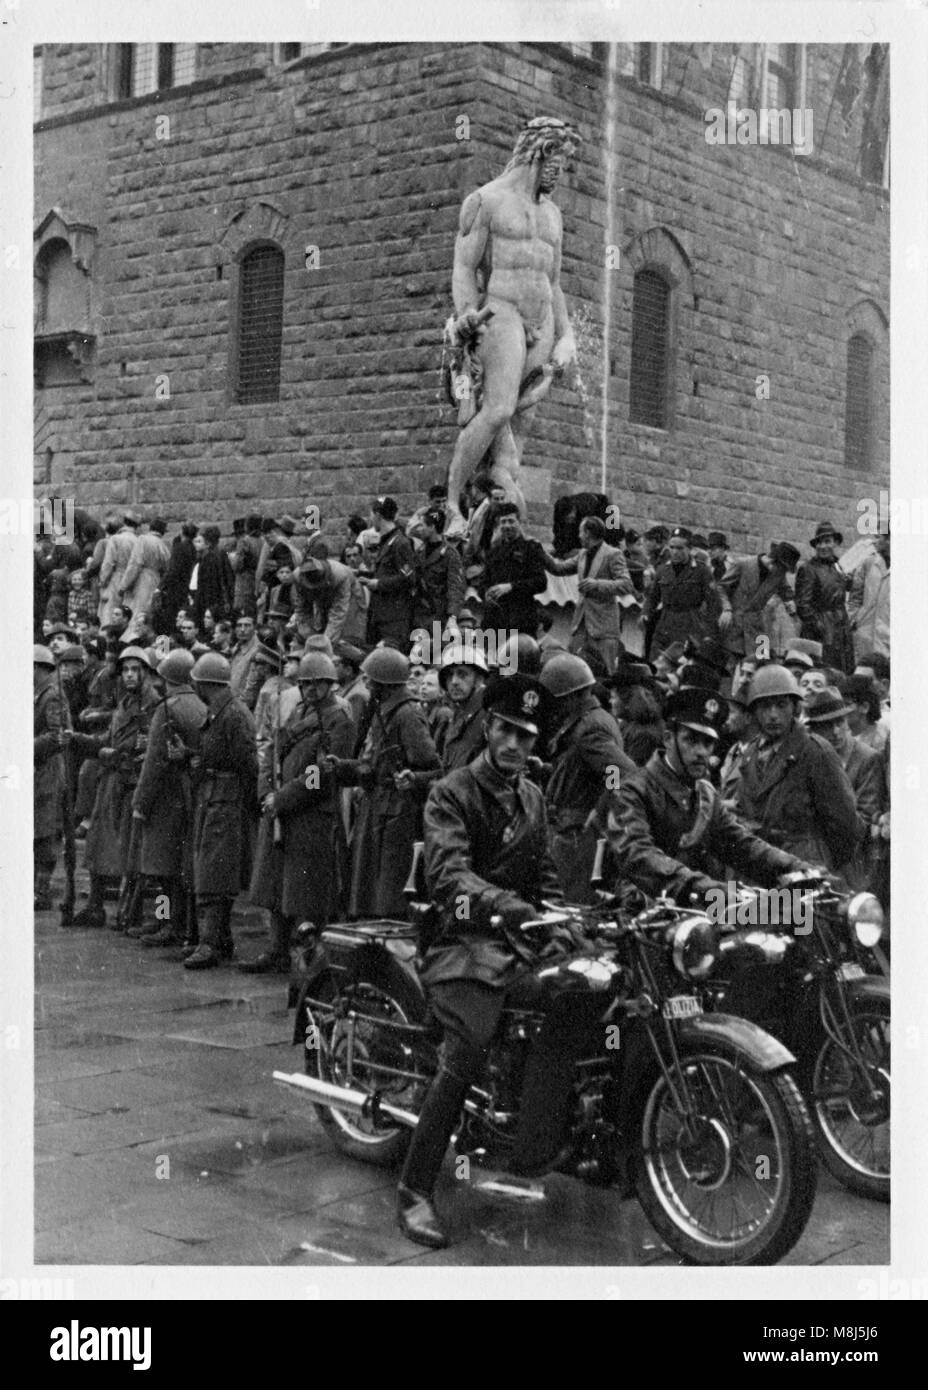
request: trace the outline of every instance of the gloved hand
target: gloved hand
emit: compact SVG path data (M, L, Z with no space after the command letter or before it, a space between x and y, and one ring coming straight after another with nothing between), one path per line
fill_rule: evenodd
M522 923L533 919L539 915L539 910L531 904L520 898L514 893L506 893L498 899L493 911L502 918L503 931L517 932Z

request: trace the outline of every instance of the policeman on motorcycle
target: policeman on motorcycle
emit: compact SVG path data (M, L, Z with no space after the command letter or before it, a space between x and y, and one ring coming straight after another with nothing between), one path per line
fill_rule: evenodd
M550 998L535 973L540 953L520 933L521 924L538 917L541 901L561 902L557 876L548 853L548 829L542 792L525 776L525 768L542 728L546 694L533 678L519 674L490 678L484 696L487 747L471 764L453 771L432 788L424 813L425 871L429 893L441 917L437 943L427 952L421 976L432 1011L444 1031L439 1068L424 1101L401 1176L398 1194L398 1224L411 1240L436 1248L449 1242L433 1203L435 1182L470 1086L482 1076L490 1043L506 1006L544 1010L545 1020L525 1067L511 1170L525 1175L546 1169L561 1146L577 1052L590 1021L572 997Z
M685 686L670 697L665 706L664 750L655 750L645 767L623 780L608 815L608 842L617 862L620 880L637 886L650 896L666 893L683 906L723 887L718 875L727 864L751 882L772 887L783 873L809 870L806 862L773 847L756 836L728 810L708 778L709 760L727 716L726 700L711 690Z

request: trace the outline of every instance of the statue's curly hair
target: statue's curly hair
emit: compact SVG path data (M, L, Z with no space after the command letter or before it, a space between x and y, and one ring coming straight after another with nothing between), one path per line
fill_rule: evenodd
M536 158L541 159L556 150L562 150L568 158L574 154L580 142L578 134L569 124L555 117L540 116L528 121L519 134L512 156L506 167L506 172L522 164L531 164Z

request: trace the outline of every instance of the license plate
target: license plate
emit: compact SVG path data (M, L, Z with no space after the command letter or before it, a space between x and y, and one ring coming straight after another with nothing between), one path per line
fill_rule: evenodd
M846 962L839 965L837 973L839 978L846 980L852 980L864 978L866 974L865 970L856 962Z
M703 1012L701 1002L693 996L672 996L665 1001L662 1008L663 1017L668 1020L683 1019L699 1015Z

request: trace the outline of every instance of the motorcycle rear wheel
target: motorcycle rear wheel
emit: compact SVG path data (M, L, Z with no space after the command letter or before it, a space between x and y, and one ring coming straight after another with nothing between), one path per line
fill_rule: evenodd
M328 1083L364 1090L378 1091L383 1098L403 1108L417 1110L425 1085L396 1078L380 1077L377 1084L365 1085L365 1079L379 1063L413 1070L413 1058L408 1046L388 1030L377 1031L375 1024L356 1024L353 1046L353 1067L350 1075L347 1068L348 1035L345 1020L316 1018L307 1002L305 1006L307 1035L319 1044L305 1049L305 1073ZM324 1105L313 1106L334 1144L346 1155L376 1166L392 1166L403 1160L412 1130L396 1122L379 1123L370 1117ZM357 1003L364 1013L375 1017L379 1015L396 1022L415 1022L415 1005L398 997L400 992L393 983L367 979L354 987ZM336 993L331 983L321 982L316 994L322 1001Z
M890 1192L890 999L875 997L850 1005L856 1037L877 1093L871 1095L857 1069L832 1038L821 1032L810 1052L814 1059L808 1093L822 1161L835 1178L851 1191L874 1200L889 1201Z
M816 1190L816 1158L811 1118L790 1074L754 1070L744 1058L729 1057L703 1047L683 1055L683 1064L698 1114L695 1129L689 1129L663 1073L657 1078L645 1101L641 1118L641 1148L636 1171L636 1194L646 1214L663 1241L689 1264L708 1265L775 1264L792 1248L808 1222Z

